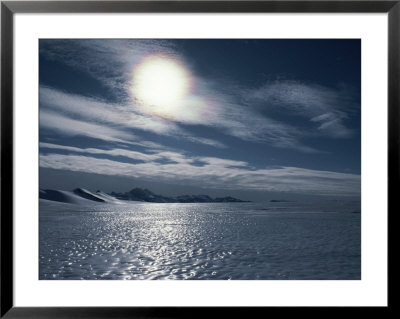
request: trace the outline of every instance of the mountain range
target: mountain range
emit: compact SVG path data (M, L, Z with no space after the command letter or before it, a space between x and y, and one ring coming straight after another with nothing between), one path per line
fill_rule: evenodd
M213 198L207 195L182 195L174 197L169 197L156 194L147 189L136 188L124 193L111 192L110 195L99 190L94 193L82 188L77 188L71 191L67 191L46 189L40 189L39 194L39 198L52 201L72 203L84 203L88 201L100 203L118 203L122 201L134 201L160 203L213 203L236 202L247 202L230 196Z

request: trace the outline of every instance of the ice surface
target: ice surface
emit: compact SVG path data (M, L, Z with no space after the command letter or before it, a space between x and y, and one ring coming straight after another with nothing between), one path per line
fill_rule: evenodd
M361 279L361 214L354 214L359 208L359 204L338 202L318 203L172 203L165 204L141 203L98 204L86 200L78 205L40 199L40 234L39 257L40 279L232 279Z

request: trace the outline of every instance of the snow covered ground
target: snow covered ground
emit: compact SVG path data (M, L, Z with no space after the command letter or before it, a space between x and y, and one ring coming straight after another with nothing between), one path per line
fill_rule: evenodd
M39 279L178 279L240 279L252 280L271 279L361 279L361 214L356 210L358 205L336 202L322 204L310 203L160 203L135 202L114 203L104 194L86 193L110 202L101 202L80 197L73 192L50 193L42 195L67 202L41 199L39 219Z
M74 204L88 205L98 203L106 203L119 204L124 202L113 197L101 191L98 191L94 193L82 188L77 188L72 191L56 190L47 190L41 189L39 192L39 199L47 201L53 201Z

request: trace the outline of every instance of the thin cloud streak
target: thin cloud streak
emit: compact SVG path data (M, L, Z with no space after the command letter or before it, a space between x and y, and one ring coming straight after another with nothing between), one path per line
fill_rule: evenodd
M156 150L154 149L150 150L146 153L124 149L120 149L116 148L107 150L94 148L83 148L42 142L39 145L40 149L60 150L78 153L124 157L145 162L152 162L162 160L183 164L190 164L195 162L198 164L208 164L232 166L248 166L248 163L241 161L223 159L211 157L200 157L196 156L190 158L183 153L167 150Z
M66 117L53 112L41 111L40 114L40 127L53 130L65 136L84 136L111 142L117 142L131 144L136 138L133 134L129 134L120 130L95 124Z

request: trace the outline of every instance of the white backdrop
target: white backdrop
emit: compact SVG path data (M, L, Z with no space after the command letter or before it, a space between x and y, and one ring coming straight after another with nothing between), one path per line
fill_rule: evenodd
M14 260L15 264L14 282L15 306L255 306L385 306L387 302L387 66L387 14L262 14L35 14L15 14L15 107L15 162ZM362 280L355 281L141 281L38 281L38 42L38 38L362 38Z

